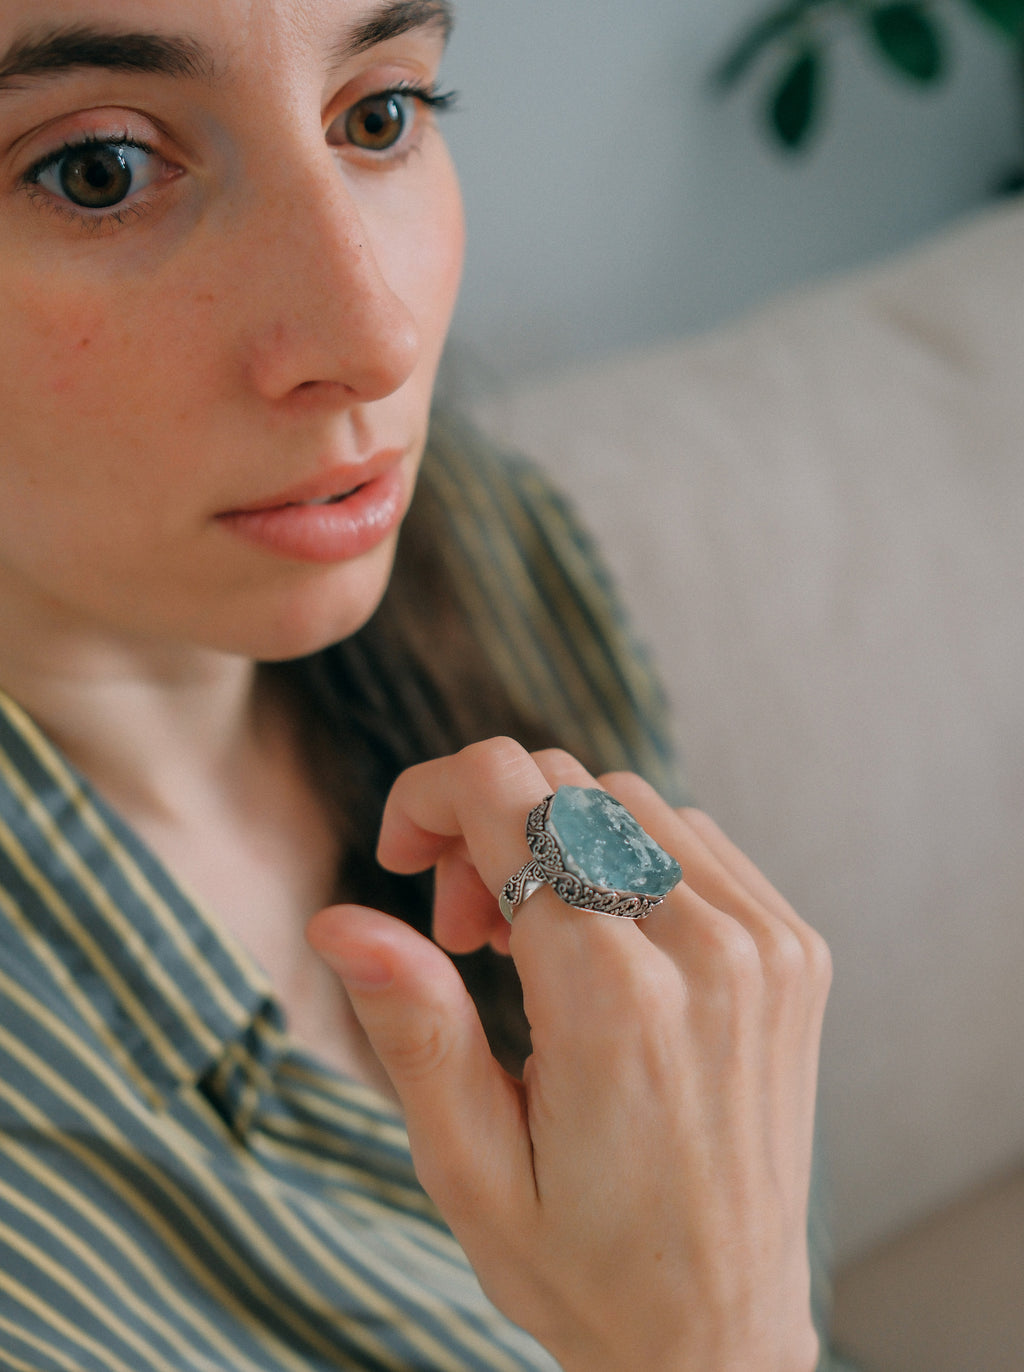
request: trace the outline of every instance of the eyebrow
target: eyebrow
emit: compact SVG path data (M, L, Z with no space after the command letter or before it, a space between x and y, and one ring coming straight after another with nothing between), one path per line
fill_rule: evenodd
M186 37L137 32L114 32L83 25L47 31L17 39L0 60L0 91L16 87L20 80L45 77L80 68L95 68L115 71L197 78L210 75L213 65L211 56L198 41Z
M357 54L411 30L423 27L440 27L445 43L450 36L454 22L454 10L450 0L392 0L352 30L342 47L342 54Z
M44 78L82 68L197 79L209 78L215 69L212 54L199 40L183 35L111 31L86 24L44 31L17 39L0 59L0 92L16 88L21 81ZM451 0L390 0L356 25L333 55L338 59L361 53L404 33L421 27L439 27L446 42L455 20Z

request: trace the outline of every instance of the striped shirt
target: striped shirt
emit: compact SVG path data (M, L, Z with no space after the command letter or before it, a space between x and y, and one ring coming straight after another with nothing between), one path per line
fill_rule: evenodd
M9 1369L97 1369L114 1372L339 1368L521 1369L550 1366L543 1353L486 1303L458 1248L416 1181L401 1120L374 1093L327 1070L289 1040L266 978L239 947L220 933L16 705L4 698L0 713L0 1364Z

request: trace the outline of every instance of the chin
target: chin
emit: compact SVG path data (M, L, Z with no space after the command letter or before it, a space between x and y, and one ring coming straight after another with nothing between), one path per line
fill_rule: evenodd
M309 584L291 588L286 594L275 596L234 621L242 632L237 636L229 629L230 644L220 644L229 651L262 662L281 662L309 656L355 634L370 620L380 604L388 585L394 552L393 548L387 550L379 549L359 566L350 565L333 569L324 577L313 578Z
M264 631L251 627L243 633L230 633L205 636L205 645L217 652L249 659L255 662L279 663L308 657L352 636L372 617L374 606L357 618L331 619L320 624L306 619L268 628Z

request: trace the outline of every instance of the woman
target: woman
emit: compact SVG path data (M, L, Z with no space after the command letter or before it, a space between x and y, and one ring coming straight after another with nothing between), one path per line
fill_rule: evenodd
M7 1368L546 1367L620 1369L811 1369L818 1355L809 1307L806 1215L818 1038L829 976L824 946L705 816L672 808L633 774L600 778L686 873L642 925L568 906L545 883L504 920L494 897L526 860L525 817L559 785L594 786L584 762L548 743L575 737L569 708L534 727L483 646L476 664L467 586L441 528L460 498L457 461L441 462L413 508L388 603L362 635L387 586L426 442L433 382L457 287L463 238L457 187L435 120L449 99L436 86L450 15L444 0L8 0L0 16L0 340L4 438L0 477L3 929L0 1119L0 1345ZM496 1051L514 1065L516 1029L502 956L457 974L449 957L482 948L513 955L533 1040L522 1081L496 1063L465 984L473 986ZM433 944L416 930L423 891L382 876L368 853L379 822L377 793L407 761L425 757L398 777L380 827L380 869L435 873Z

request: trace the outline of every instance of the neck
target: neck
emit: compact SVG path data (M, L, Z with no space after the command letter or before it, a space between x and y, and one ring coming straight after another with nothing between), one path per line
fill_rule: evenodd
M0 603L0 684L34 719L125 819L190 896L268 971L297 1038L345 1072L383 1088L383 1077L337 982L302 937L306 918L332 898L339 864L339 840L335 822L307 775L291 711L249 660L213 652L111 640L98 634L11 633Z
M62 751L109 799L132 813L146 812L169 819L194 787L229 780L252 742L258 711L255 664L244 659L207 650L67 636L52 641L36 636L29 652L17 653L9 638L0 650L0 685L31 714Z

